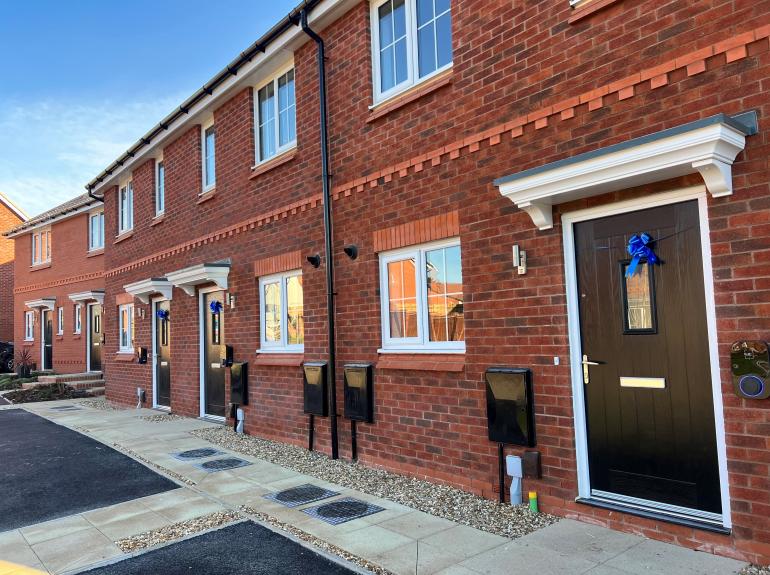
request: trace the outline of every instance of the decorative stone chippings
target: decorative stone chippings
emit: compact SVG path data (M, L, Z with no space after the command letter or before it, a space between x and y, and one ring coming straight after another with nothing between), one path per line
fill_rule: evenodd
M770 575L770 566L763 567L758 565L750 565L741 570L740 575Z
M262 522L267 523L300 539L328 553L336 555L343 559L367 570L376 575L396 575L381 566L372 563L363 558L348 552L343 549L325 541L296 527L281 521L271 516L244 505L238 509L243 513L253 517Z
M117 443L112 443L113 447L127 455L142 462L151 467L189 486L195 486L197 483L182 475L157 464L128 448Z
M99 399L89 399L82 401L78 402L78 405L87 407L99 410L108 411L121 411L127 409L125 406L121 406L107 401L103 398Z
M343 460L333 460L318 452L311 452L299 447L235 433L229 428L207 428L190 432L195 436L227 449L264 460L329 482L399 503L421 511L484 531L510 538L517 538L557 522L559 518L544 513L532 514L526 505L517 506L505 505L457 489Z
M158 423L187 419L181 416L173 414L159 414L157 415L153 415L141 416L137 417L137 419L149 422Z
M242 518L241 514L235 511L224 511L206 515L153 530L141 533L137 535L119 540L115 544L125 553L130 553L180 539L190 535L226 525Z

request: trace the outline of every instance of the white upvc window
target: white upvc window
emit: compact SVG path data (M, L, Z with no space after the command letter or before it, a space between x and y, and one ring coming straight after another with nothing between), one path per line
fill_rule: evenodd
M133 353L133 338L134 308L133 304L126 304L119 306L119 351L122 353Z
M461 352L465 350L464 302L460 243L458 239L454 239L380 253L380 262L382 341L384 351L436 351Z
M386 99L451 67L452 63L452 40L450 0L379 0L371 4L373 73L375 103Z
M64 335L64 307L58 307L57 312L57 335Z
M74 332L75 335L81 334L82 328L82 305L77 303L74 307L74 314L73 318Z
M101 210L97 212L93 212L89 214L89 251L99 250L104 248L104 211Z
M159 216L165 213L165 165L163 159L159 159L156 163L155 180L155 216Z
M293 67L275 77L265 84L258 88L255 104L255 126L256 162L261 163L291 148L296 146L296 114L295 91L295 72Z
M261 351L272 351L300 352L304 350L304 323L303 280L301 270L297 270L263 277L259 279L260 293L260 329Z
M25 341L34 341L34 325L35 321L34 311L26 311L24 316L25 318Z
M133 184L131 180L119 187L118 220L118 235L129 231L133 229Z
M216 184L216 131L212 120L202 127L202 159L203 171L202 175L203 189L204 193L213 189Z
M33 233L31 237L32 264L34 266L51 262L51 229L45 229Z

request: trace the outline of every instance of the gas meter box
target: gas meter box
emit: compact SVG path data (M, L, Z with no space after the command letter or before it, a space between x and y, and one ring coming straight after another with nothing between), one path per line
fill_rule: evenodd
M303 386L304 398L304 413L326 417L328 414L328 403L327 362L306 362L303 364L304 382Z
M532 447L536 444L535 439L534 408L532 398L532 378L530 369L500 367L494 367L488 369L485 375L487 404L488 428L489 440L498 443Z
M346 364L344 368L344 414L347 419L369 423L373 423L374 419L373 414L374 409L373 392L373 369L371 364Z

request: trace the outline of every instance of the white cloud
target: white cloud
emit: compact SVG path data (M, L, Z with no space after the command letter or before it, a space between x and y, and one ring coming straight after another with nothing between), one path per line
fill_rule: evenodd
M30 215L35 215L84 192L84 185L97 175L185 98L181 94L152 101L125 103L104 101L90 104L43 101L25 103L7 102L0 104L0 190Z

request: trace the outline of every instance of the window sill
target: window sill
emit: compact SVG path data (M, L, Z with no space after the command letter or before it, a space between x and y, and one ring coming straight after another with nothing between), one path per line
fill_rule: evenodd
M366 120L367 123L373 122L379 118L427 95L443 87L452 83L453 73L452 67L449 69L425 80L377 104L370 109L370 115Z
M202 204L212 199L216 196L216 190L217 189L213 188L200 194L196 204Z
M262 351L258 349L256 360L252 363L259 366L292 366L294 367L301 366L304 360L304 353L302 352L295 353Z
M26 340L23 342L23 346L26 347L32 347L34 344L34 340Z
M98 249L90 250L87 254L87 258L95 257L100 256L104 254L104 248L100 248Z
M252 167L252 173L249 177L249 179L253 179L269 171L294 159L298 149L295 147Z
M73 340L78 340L82 339L82 337L80 333L73 333Z
M64 336L63 332L62 334L56 334L55 337L56 341L63 341L64 337Z
M132 237L134 233L133 229L123 232L116 237L113 244L117 244L122 242Z
M161 214L155 216L151 221L150 226L153 227L158 225L164 222L165 220L165 213L161 213Z
M30 266L30 272L33 272L51 268L51 261L47 262Z
M119 352L115 354L115 361L120 362L133 362L135 358L135 354L126 352Z
M587 2L577 8L574 9L568 20L568 23L572 24L582 20L587 17L605 8L606 7L619 1L620 0L588 0Z
M464 353L416 353L410 352L388 353L382 354L381 354L376 365L376 369L393 370L420 371L455 372L462 372L465 368L465 357Z

